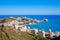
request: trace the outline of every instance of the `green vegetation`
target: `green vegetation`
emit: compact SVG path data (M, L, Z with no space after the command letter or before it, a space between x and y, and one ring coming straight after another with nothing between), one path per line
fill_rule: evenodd
M1 24L0 26L0 30L2 28Z
M40 35L31 34L34 38L34 40L49 40L49 39L38 36Z

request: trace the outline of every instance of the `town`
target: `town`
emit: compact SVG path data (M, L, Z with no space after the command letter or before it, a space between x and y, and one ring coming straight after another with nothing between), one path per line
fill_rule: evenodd
M60 34L59 32L53 33L50 28L48 31L49 32L45 32L43 28L42 30L34 29L35 28L31 29L31 28L26 26L26 25L35 24L38 22L42 22L42 20L33 19L29 18L27 18L24 16L22 17L16 17L18 18L12 17L6 19L10 19L9 20L1 24L3 26L9 26L16 29L21 31L24 32L32 33L33 34L38 35L45 38L45 37L52 38L58 37ZM47 19L43 21L49 21Z

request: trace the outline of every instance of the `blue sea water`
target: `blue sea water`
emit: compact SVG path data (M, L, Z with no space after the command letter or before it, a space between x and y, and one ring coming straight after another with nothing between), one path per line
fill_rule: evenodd
M35 28L39 30L43 29L47 32L49 28L50 30L51 28L52 32L59 31L60 33L60 15L0 15L0 18L10 18L8 17L12 16L16 17L27 16L25 17L34 19L43 20L45 18L49 19L48 20L48 22L42 22L31 25L27 25L30 26L32 30L34 28Z

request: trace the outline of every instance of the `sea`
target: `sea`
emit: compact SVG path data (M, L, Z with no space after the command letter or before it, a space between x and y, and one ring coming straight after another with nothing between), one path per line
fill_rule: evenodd
M50 28L52 32L56 32L56 31L60 32L60 15L0 15L0 18L8 18L12 16L15 17L27 16L25 17L30 18L40 20L44 20L45 18L48 19L48 22L41 22L34 24L30 25L27 25L28 28L28 26L32 29L35 29L33 28L40 30L45 29L43 30L47 32Z

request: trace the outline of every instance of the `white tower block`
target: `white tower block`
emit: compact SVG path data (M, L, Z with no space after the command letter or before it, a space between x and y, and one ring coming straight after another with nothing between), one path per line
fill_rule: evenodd
M48 31L48 33L52 33L50 28Z
M40 36L45 38L45 31L44 30L40 30L38 33L39 36L40 34Z

